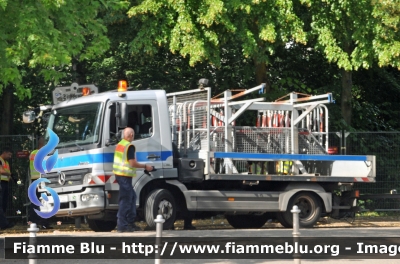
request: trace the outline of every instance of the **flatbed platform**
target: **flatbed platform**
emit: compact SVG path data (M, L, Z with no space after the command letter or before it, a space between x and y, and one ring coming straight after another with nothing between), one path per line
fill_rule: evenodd
M369 156L359 155L319 155L297 154L280 154L258 153L250 153L228 152L213 152L212 157L217 158L229 158L235 160L265 161L286 160L291 160L314 161L369 161Z
M368 182L372 183L376 182L375 177L345 177L323 176L317 176L313 175L309 176L297 175L268 175L246 174L211 174L209 178L211 180L231 180L254 181L282 181L293 182L340 182L345 183L364 182L368 183Z

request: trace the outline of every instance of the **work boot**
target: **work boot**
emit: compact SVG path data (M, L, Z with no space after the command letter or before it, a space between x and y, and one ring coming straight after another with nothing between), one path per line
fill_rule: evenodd
M141 231L143 230L134 223L133 222L130 226L130 227L133 231L131 232L136 231Z

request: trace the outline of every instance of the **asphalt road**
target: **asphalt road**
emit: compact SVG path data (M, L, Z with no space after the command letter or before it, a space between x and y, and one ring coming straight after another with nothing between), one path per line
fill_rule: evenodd
M268 229L250 230L226 229L224 230L196 230L186 231L182 230L172 231L163 231L163 237L170 238L177 238L181 237L198 238L217 237L226 238L235 237L258 238L271 237L275 238L286 237L292 237L292 229ZM301 237L312 237L327 238L328 241L335 237L344 237L348 238L355 237L362 237L367 239L369 237L400 237L400 227L394 227L392 228L334 228L300 229ZM147 231L146 232L124 233L122 234L113 232L109 233L79 232L58 232L42 234L38 234L38 237L58 238L61 242L63 239L72 237L78 239L85 237L94 237L104 239L104 241L110 240L115 237L121 237L122 239L134 237L144 237L155 238L155 232ZM221 264L262 263L295 263L294 260L274 259L180 259L176 260L168 259L163 259L160 263L170 264L189 263ZM47 260L39 259L35 263L51 264L55 263L68 264L79 264L88 263L93 264L97 263L102 264L111 263L116 264L133 263L144 264L155 263L154 259L148 260L118 259L114 260L110 259L76 259L72 260L58 259ZM379 263L390 264L400 263L400 259L370 259L363 259L361 254L359 259L327 259L321 260L315 259L313 260L301 259L301 263L314 264L322 262L327 263L337 263L342 264L346 263L357 264L375 264ZM0 263L29 263L29 260L3 259ZM28 237L30 234L18 234L13 237Z

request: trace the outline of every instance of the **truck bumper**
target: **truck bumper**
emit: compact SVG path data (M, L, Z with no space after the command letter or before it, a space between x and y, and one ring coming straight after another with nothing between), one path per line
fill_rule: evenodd
M92 214L97 214L105 209L105 202L106 202L104 189L101 187L93 187L91 188L86 188L85 191L78 193L58 194L60 201L60 208L55 216L60 217L69 216L69 217L89 215ZM49 212L53 209L54 205L54 201L52 196L48 196L48 201L43 204L40 208L40 212Z

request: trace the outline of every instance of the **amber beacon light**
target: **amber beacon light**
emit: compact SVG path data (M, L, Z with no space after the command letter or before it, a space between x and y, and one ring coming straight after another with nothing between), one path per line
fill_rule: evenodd
M88 87L83 87L82 90L82 96L85 96L90 95L90 88Z
M127 81L123 80L122 80L118 82L118 92L123 92L127 91Z

